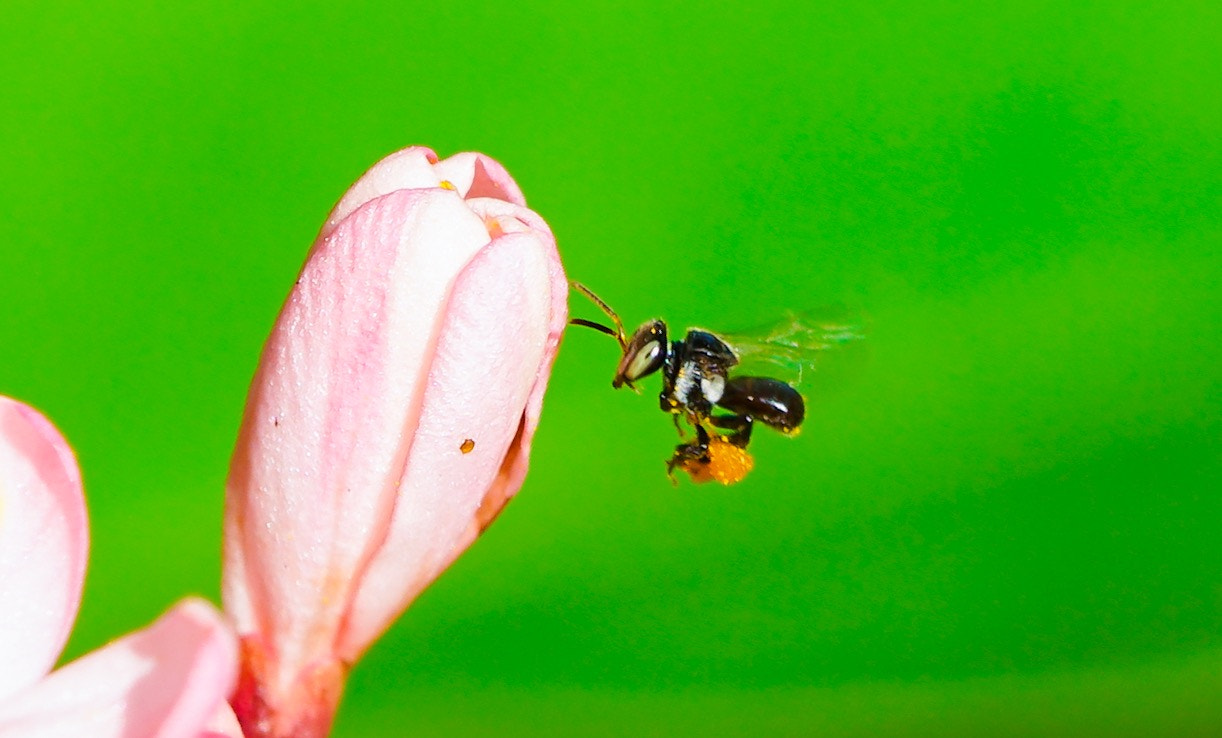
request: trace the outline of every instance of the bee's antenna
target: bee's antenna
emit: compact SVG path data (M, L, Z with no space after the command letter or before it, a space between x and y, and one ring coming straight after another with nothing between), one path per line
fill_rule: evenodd
M600 332L618 339L616 331L612 328L597 322L579 318L574 318L569 320L569 324L574 325L578 325L594 329Z
M576 281L570 281L571 287L581 293L593 302L614 322L615 330L602 324L578 318L571 319L569 323L573 325L579 325L594 329L616 338L623 350L627 351L627 340L622 322L618 315L600 298L587 287Z

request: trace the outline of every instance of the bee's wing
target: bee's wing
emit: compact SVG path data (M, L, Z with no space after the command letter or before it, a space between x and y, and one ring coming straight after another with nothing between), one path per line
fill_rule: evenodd
M807 312L790 312L776 322L745 331L718 334L737 352L739 363L734 372L741 375L768 376L797 385L809 380L818 366L826 361L828 351L860 344L865 335L862 321L837 316L833 310L831 314Z

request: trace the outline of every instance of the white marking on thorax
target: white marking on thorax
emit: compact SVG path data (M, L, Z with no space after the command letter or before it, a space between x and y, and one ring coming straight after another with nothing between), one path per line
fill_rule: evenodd
M689 361L682 364L677 374L673 390L675 398L683 404L687 404L689 397L695 386L695 375L697 372L693 362Z
M723 395L725 387L725 378L718 375L701 378L701 388L706 399L711 403L716 404Z

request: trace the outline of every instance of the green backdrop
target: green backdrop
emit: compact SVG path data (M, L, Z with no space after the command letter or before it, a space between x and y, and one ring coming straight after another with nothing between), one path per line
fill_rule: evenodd
M562 345L525 487L497 523L381 640L352 674L336 736L414 735L1185 735L1222 733L1222 343L1222 177L1218 3L787 4L613 3L62 2L7 0L0 35L0 391L40 406L73 442L85 474L94 542L84 604L67 658L148 622L186 592L217 598L223 477L261 343L327 210L350 182L382 155L411 143L491 153L506 165L556 232L569 274L592 285L633 324L658 315L681 327L740 328L793 309L847 302L870 322L869 349L812 385L809 421L796 441L758 433L756 471L737 487L670 485L661 468L675 435L652 396L610 391L616 348L594 332L571 331Z

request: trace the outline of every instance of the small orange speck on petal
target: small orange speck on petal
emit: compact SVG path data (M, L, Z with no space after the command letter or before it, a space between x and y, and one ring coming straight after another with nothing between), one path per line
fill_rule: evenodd
M473 439L467 438L462 443L459 448L462 454L466 454L470 453L475 447L475 442Z

